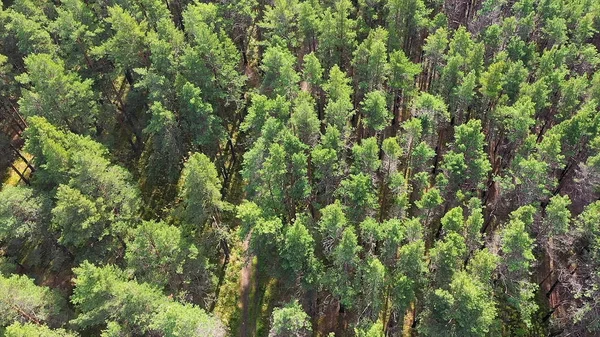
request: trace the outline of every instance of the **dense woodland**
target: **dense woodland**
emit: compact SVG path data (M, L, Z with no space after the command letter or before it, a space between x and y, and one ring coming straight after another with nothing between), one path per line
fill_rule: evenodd
M594 0L307 0L4 0L0 10L0 164L3 185L0 191L0 335L12 337L239 336L297 337L470 336L600 336L600 70L600 1Z

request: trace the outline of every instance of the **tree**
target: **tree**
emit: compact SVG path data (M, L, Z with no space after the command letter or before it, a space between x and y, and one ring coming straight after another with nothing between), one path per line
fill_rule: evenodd
M533 215L536 210L534 206L524 206L511 213L511 218L501 233L501 247L503 262L503 268L505 269L504 282L508 287L507 295L508 297L508 302L518 310L521 316L521 319L528 327L531 323L531 317L538 307L533 298L537 285L529 281L531 264L535 259L533 252L534 241L529 235L527 229L533 223Z
M546 215L544 220L545 226L549 231L550 236L566 234L568 232L571 219L571 213L568 207L571 205L571 201L568 195L557 195L550 198L549 203L545 209Z
M468 208L470 213L465 222L464 228L466 244L469 251L471 255L478 250L481 246L482 242L482 231L484 223L484 219L483 215L482 204L479 199L474 197L468 201Z
M373 91L366 94L365 98L361 104L361 113L364 118L364 123L367 128L370 128L376 131L381 131L387 126L388 126L392 118L386 102L386 95L381 91Z
M347 219L342 206L339 200L337 200L333 203L324 207L321 211L321 217L318 224L320 232L323 236L322 244L325 252L327 253L331 252L333 245L339 241L344 230L347 226Z
M316 51L321 18L321 14L323 11L321 2L317 0L307 0L309 1L304 1L299 4L299 14L298 23L304 45L309 51L314 52Z
M315 283L317 278L317 261L314 252L314 240L311 234L307 228L308 217L299 214L292 225L285 228L282 245L280 249L280 255L282 259L282 266L284 271L283 275L287 277L287 275L293 275L300 278L304 284L310 285Z
M184 166L178 186L178 191L179 204L174 214L176 218L192 232L201 232L206 224L210 220L215 221L215 217L218 217L223 205L221 198L221 183L219 179L218 173L214 165L207 156L201 153L195 153L189 157Z
M303 80L310 84L311 88L313 91L321 86L323 81L323 69L321 63L317 57L314 52L305 55L303 59Z
M59 232L61 241L73 252L81 253L80 257L97 258L105 254L119 254L122 238L127 229L136 223L140 205L139 192L131 183L131 174L121 167L110 163L106 158L107 149L89 138L58 130L41 117L29 118L28 138L26 146L29 152L35 155L34 165L38 167L34 184L37 189L51 193L56 199L56 204L52 206L52 228ZM92 248L87 246L92 242L97 242Z
M360 222L365 216L374 211L377 206L376 198L374 188L371 177L362 172L357 174L352 174L341 182L340 186L337 191L337 195L343 199L345 204L348 208L348 212L351 219L356 222Z
M447 153L442 164L442 167L452 187L450 190L455 191L458 187L463 191L469 191L481 188L486 180L488 174L491 169L491 165L483 148L485 143L485 137L481 130L481 122L478 120L470 120L469 122L455 127L455 141L450 147L451 150Z
M375 137L371 137L362 140L360 144L355 144L352 148L352 153L354 161L352 165L352 171L357 174L362 173L374 175L381 166L381 160L379 160L379 147L377 143L377 139Z
M16 187L5 184L0 192L0 241L6 241L14 239L26 238L38 234L46 223L48 219L47 208L48 200L40 195L35 195L31 188L21 187Z
M389 67L387 60L387 47L386 45L388 33L384 28L378 28L370 31L368 36L357 48L353 54L354 58L352 63L355 69L355 80L361 93L377 90L382 90L384 82L387 78Z
M319 203L328 203L332 202L333 194L336 187L337 187L345 165L340 159L343 155L342 140L340 132L334 126L328 125L325 133L321 138L321 143L316 145L311 152L311 162L313 169L312 173L314 190L319 198Z
M574 311L573 323L575 327L580 326L581 331L593 333L598 331L600 327L595 321L597 317L597 303L594 298L598 295L599 274L596 272L600 255L600 251L598 241L599 230L597 225L600 218L600 202L596 201L586 206L583 211L576 219L576 229L579 234L578 236L583 240L582 244L589 249L589 253L581 257L583 263L589 263L590 267L589 271L582 271L573 275L569 281L573 283L577 288L573 295L576 300L569 304L569 308Z
M312 329L308 315L301 308L297 301L293 301L280 308L274 308L271 319L271 326L268 337L284 337L288 336L293 337L308 337L311 335Z
M296 96L298 89L298 84L300 80L300 76L295 71L296 58L285 47L277 46L271 46L265 51L260 68L263 72L262 91L272 96L280 95L290 99Z
M351 1L347 0L336 0L333 4L333 11L330 7L325 9L319 29L319 44L320 58L326 69L330 69L334 65L338 63L344 70L349 63L350 59L356 44L356 21L350 18L351 13L355 10Z
M147 212L161 214L165 205L174 198L176 193L176 185L181 169L181 162L184 155L184 151L181 140L182 136L180 127L174 113L168 110L159 102L154 102L150 108L151 118L149 124L143 131L148 137L147 145L140 159L140 165L142 169L141 188L149 206Z
M233 113L241 104L242 87L247 77L239 73L238 68L241 59L240 54L232 40L228 37L224 31L219 29L216 25L217 6L215 4L195 3L186 7L182 15L183 21L190 45L184 48L181 55L181 72L185 79L198 87L205 96L205 100L218 112L225 116L231 116L223 112Z
M378 322L374 323L369 327L363 330L364 329L355 329L356 336L361 337L384 337L384 332L383 325L381 321L376 321Z
M274 123L281 123L287 120L290 114L291 104L285 97L278 96L274 99L270 99L266 96L258 94L253 94L250 99L251 103L248 108L248 112L244 120L241 125L241 130L247 132L254 139L258 138L269 120L272 119L270 126L274 126Z
M273 6L269 5L266 5L264 10L263 19L258 25L265 30L264 38L265 44L281 44L293 48L297 47L301 42L298 29L299 24L298 19L300 9L300 5L297 0L276 0Z
M191 337L201 335L206 336L225 337L227 332L222 323L217 319L208 314L202 309L195 305L191 304L182 304L174 302L168 302L161 305L153 318L149 327L150 329L158 332L165 337L174 337L178 336L185 337Z
M441 219L441 223L445 233L449 233L453 232L461 234L464 223L463 211L461 207L456 207L449 210Z
M368 317L375 319L379 316L384 306L384 296L386 288L386 271L385 267L377 257L371 256L366 259L364 264L360 269L360 292L361 296L360 301L360 310Z
M220 148L220 144L224 137L226 131L223 127L221 118L215 114L211 105L204 101L200 89L190 82L186 82L181 88L179 95L180 103L180 122L182 131L182 135L187 141L206 153L213 155L217 153Z
M412 238L406 230L407 243L401 246L397 253L398 258L393 267L393 271L391 283L391 292L392 306L395 312L403 318L411 305L416 299L421 297L424 288L427 281L427 265L425 251L425 243L420 237L416 238ZM419 227L419 233L421 230L421 223L412 221L408 224L413 224Z
M350 80L345 73L341 71L337 65L334 65L329 72L329 79L323 86L327 96L328 101L325 108L324 117L326 123L336 127L340 133L345 135L348 130L348 122L350 118L354 113L353 109L353 105L350 97L353 93L352 87L349 85Z
M118 66L120 71L125 72L129 72L138 67L148 65L148 40L147 35L148 29L148 21L137 22L130 12L117 5L108 8L108 16L105 20L110 26L114 34L111 38L107 39L103 44L92 49L93 54L101 57L106 56Z
M77 334L67 331L63 329L51 329L44 325L38 325L31 323L23 324L16 322L6 328L4 332L4 336L9 337L76 337Z
M213 290L215 278L213 274L213 267L205 257L202 250L198 248L180 228L168 225L163 222L148 221L143 223L132 231L131 235L127 242L125 257L128 267L139 282L146 282L170 292L178 292L183 296L196 301L204 301L209 302L211 296L209 295Z
M423 130L424 134L435 135L442 124L450 120L450 117L447 106L441 97L429 94L430 93L422 92L413 100L413 115L421 120Z
M320 125L321 123L314 108L314 101L311 96L305 93L301 93L295 101L295 105L290 118L290 121L295 133L302 142L307 145L313 146L317 143L320 133Z
M255 197L260 206L274 215L282 215L291 220L302 206L310 194L311 189L307 175L307 156L305 152L307 148L288 128L280 127L268 136L269 140L261 137L251 150L244 155L242 175L247 179L253 176L252 183L247 186L248 193ZM274 127L279 123L272 119Z
M25 64L28 72L19 76L18 80L23 84L30 84L30 88L25 90L19 102L22 113L26 116L41 116L47 119L50 123L75 133L82 134L91 134L94 130L99 112L96 102L96 95L92 89L92 81L89 79L82 81L77 74L66 70L62 60L56 60L51 54L32 54L25 59Z
M357 305L357 298L359 286L359 268L360 258L358 254L363 249L358 243L358 239L353 227L346 227L343 231L340 240L334 247L331 253L330 258L334 266L328 270L325 281L331 291L345 307L352 308Z
M425 27L428 21L428 17L431 10L426 7L425 3L421 0L388 0L386 5L387 13L386 19L387 29L390 33L389 40L389 46L390 50L404 50L407 54L412 54L411 46L413 37L418 36L418 31L421 27Z
M447 289L448 285L447 280L452 279L454 274L461 270L467 252L464 238L459 234L453 232L449 232L442 241L437 241L435 245L430 252L431 261L430 268L434 273L434 278L433 283L437 288Z
M97 259L105 255L119 255L122 248L122 240L128 229L136 224L140 205L139 192L129 182L131 178L129 173L121 167L112 165L105 159L90 153L78 153L79 157L73 160L73 176L67 185L59 185L56 194L56 203L52 211L52 228L60 233L59 241L71 250L73 254L79 258Z
M395 50L389 54L389 79L388 84L393 90L394 113L399 107L397 102L397 98L402 99L402 103L406 106L406 101L414 95L416 91L415 80L416 76L420 74L422 70L422 66L417 63L412 63L410 60L402 50Z
M54 291L47 287L37 286L33 280L24 275L14 275L7 277L0 275L0 326L4 327L16 322L21 323L46 324L52 327L59 327L66 321L68 313L63 298ZM18 327L14 327L14 331Z
M10 11L7 16L6 25L6 31L12 33L16 40L16 44L20 53L24 55L27 55L35 53L43 53L52 54L57 51L57 47L52 40L51 36L42 23L32 17L18 11Z
M448 289L437 289L431 293L428 299L428 307L421 316L423 320L418 330L426 336L436 336L443 334L450 336L487 336L497 315L495 305L490 301L482 283L464 271L458 271L451 279Z
M98 267L86 262L75 268L75 288L71 300L80 314L71 322L80 328L103 327L108 322L114 322L108 326L114 330L115 328L127 334L158 332L166 336L193 336L197 333L208 333L215 336L225 336L225 332L221 322L209 315L203 310L193 305L175 302L170 298L163 295L155 288L145 283L140 284L134 281L128 280L124 272L113 266Z

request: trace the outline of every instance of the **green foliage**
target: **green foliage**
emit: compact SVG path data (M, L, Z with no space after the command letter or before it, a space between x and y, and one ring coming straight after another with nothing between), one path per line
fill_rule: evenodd
M141 1L13 0L0 7L0 139L0 175L6 177L0 190L0 272L0 285L0 336L214 336L237 335L304 336L326 334L369 336L398 335L449 336L548 335L555 330L565 335L594 335L599 331L600 241L598 194L600 183L600 87L598 41L600 5L593 0L487 0L469 7L458 1L390 0L299 0ZM73 313L62 304L70 296Z
M27 148L30 153L35 154L35 164L38 168L35 181L36 188L54 193L56 202L52 210L52 227L60 233L59 241L67 246L73 252L77 251L83 255L79 258L84 259L87 253L113 256L118 253L121 239L127 228L133 226L137 220L140 203L138 190L130 184L131 176L124 168L111 164L106 158L106 148L88 138L58 130L41 117L30 118L30 126L27 131L28 135ZM84 248L92 242L98 242L92 249Z
M53 58L51 54L33 54L24 59L27 73L19 76L18 80L25 85L30 84L29 88L24 91L19 103L22 113L27 116L40 116L45 118L54 125L75 133L84 134L93 133L95 124L102 121L97 121L99 112L96 102L97 98L92 88L92 81L88 79L82 81L77 74L66 70L62 60Z
M355 9L352 2L348 0L335 0L333 4L333 8L325 8L319 28L319 48L321 61L327 69L331 68L334 64L339 64L343 69L348 64L356 43L356 20L352 19L351 16Z
M175 336L190 337L200 335L208 336L223 337L227 336L226 331L221 322L207 314L200 308L191 304L182 304L174 302L166 302L159 307L157 314L153 317L149 328L160 333L166 337L177 337Z
M168 225L162 222L149 221L144 223L132 231L125 254L126 265L134 274L139 282L145 282L173 292L180 292L188 297L206 297L206 293L211 292L215 282L210 265L201 255L198 248L186 238L178 227Z
M467 272L457 272L451 279L448 289L437 289L430 294L428 306L423 315L423 321L419 327L419 331L426 336L436 336L443 334L450 336L485 336L488 334L497 314L493 302L490 302L482 283L474 279Z
M310 232L308 231L306 222L308 221L306 216L298 216L293 225L286 227L283 238L280 255L282 259L282 266L284 270L284 275L292 275L301 277L303 282L307 284L313 284L316 280L316 267L317 261L314 254L314 248L315 242Z
M30 323L23 324L19 323L14 323L6 328L4 332L4 336L9 337L74 337L78 335L74 333L70 332L63 329L57 329L53 330L44 325L38 325Z
M353 93L352 87L349 85L350 80L345 73L341 71L337 65L334 65L329 72L329 79L323 86L327 96L328 102L325 108L324 118L326 123L335 127L343 134L345 134L348 127L347 125L350 118L354 113L352 102L350 97Z
M108 16L105 20L110 26L114 33L112 37L107 40L101 45L92 50L93 54L100 56L106 56L124 71L131 69L147 64L147 54L145 51L148 47L147 30L148 32L148 22L144 21L138 23L131 13L118 5L108 8Z
M303 61L303 80L309 83L311 86L318 87L322 84L323 78L323 69L321 64L314 52L304 56Z
M156 331L167 336L193 336L197 332L208 333L215 336L225 336L225 331L220 322L196 306L175 302L163 295L155 288L147 284L140 284L134 281L129 281L123 272L113 266L97 267L86 262L74 269L75 275L75 288L71 301L80 313L71 323L83 328L104 326L108 322L118 323L121 331L128 334L145 333ZM114 331L115 326L110 324L109 328Z
M376 131L381 131L388 125L392 118L391 114L386 103L386 98L383 92L379 91L374 91L366 94L365 98L361 104L361 112L364 117L364 123L366 127L374 129Z
M331 252L331 259L334 266L328 270L325 281L331 291L340 301L345 306L351 308L357 304L358 286L358 271L360 260L359 254L362 249L358 244L358 239L353 227L346 227L343 231L340 239Z
M223 207L223 203L221 200L221 183L216 169L214 165L207 156L201 153L193 153L185 164L181 176L178 189L179 205L175 212L175 216L192 231L201 231L209 220L213 221Z
M262 91L270 94L274 96L277 95L285 96L289 98L294 97L298 89L297 85L300 80L300 76L296 72L294 68L296 63L296 58L285 47L275 46L271 46L265 52L262 64L260 68L264 73L262 85Z
M142 191L150 207L156 212L160 212L164 205L164 200L169 200L173 198L175 194L175 186L181 169L180 164L182 158L184 154L181 142L181 131L177 121L173 112L168 110L159 102L156 102L150 107L151 118L149 123L144 132L149 136L147 148L142 155L140 165L143 169L142 173L141 186Z
M471 120L465 124L455 127L455 140L451 147L451 151L446 155L442 166L447 175L448 181L455 186L460 186L466 191L476 188L481 188L488 174L491 169L491 165L484 150L484 144L485 136L481 130L481 122L478 120Z
M282 337L286 336L299 337L306 337L310 336L312 329L308 315L302 310L302 308L297 301L293 301L283 307L275 309L272 314L271 327L268 337Z
M265 37L265 41L270 44L275 44L287 42L290 47L295 47L299 44L298 29L298 20L300 5L297 0L276 0L273 6L269 5L266 6L264 13L263 21L258 25L266 31Z
M353 158L354 160L352 168L356 173L374 173L378 170L381 165L381 161L379 159L379 149L376 137L370 137L362 140L360 144L355 144L352 149Z
M46 324L52 327L59 327L67 318L66 303L60 295L47 287L37 286L33 280L23 275L14 275L7 277L0 275L0 326L4 327L9 325L13 322L37 324ZM11 329L15 333L20 329L26 331L30 330L27 326L23 327L15 326Z
M355 329L356 336L361 337L384 337L383 326L382 322L378 321L377 322L372 324L369 328L363 329Z
M7 185L0 190L0 240L3 241L13 239L17 239L30 236L38 232L43 225L47 222L47 215L44 208L45 201L43 197L34 195L32 189L24 187L15 187Z
M557 195L549 199L551 200L546 208L546 214L545 221L550 231L550 235L559 235L566 234L569 229L569 226L571 218L571 211L567 208L571 205L571 201L568 195L561 196Z
M389 68L390 67L389 83L392 88L404 90L406 96L410 96L415 90L414 85L415 77L422 72L422 67L418 64L412 63L402 50L396 50L390 54Z
M352 220L359 221L367 213L376 209L376 197L371 177L362 172L358 174L352 174L346 179L342 181L338 190L338 195L343 199L345 204L348 208L348 212Z
M531 325L531 317L538 307L534 300L534 294L538 284L529 282L531 263L536 260L533 252L534 240L528 235L527 227L532 224L535 211L534 206L524 206L511 213L511 219L502 231L501 236L501 250L503 254L503 263L506 269L505 280L509 287L507 294L509 297L509 303L519 310L522 319L528 326Z
M357 48L354 52L353 65L355 69L355 79L358 83L359 88L363 91L381 90L388 74L389 68L387 61L387 49L386 44L388 36L388 32L382 28L377 28L370 31L368 36Z
M443 241L438 241L434 247L430 250L431 262L430 268L435 271L434 284L438 287L445 289L448 285L447 280L451 279L456 272L460 270L467 252L464 238L460 235L451 231L444 239Z
M294 130L299 139L306 145L312 145L316 144L320 134L320 125L321 123L314 108L314 102L311 96L304 94L300 94L296 100L295 105L290 120Z
M390 33L389 44L391 50L406 50L409 46L409 41L411 36L417 35L419 29L426 26L428 22L428 17L431 11L426 6L424 1L420 0L388 0L386 6L388 15L386 17L387 28Z

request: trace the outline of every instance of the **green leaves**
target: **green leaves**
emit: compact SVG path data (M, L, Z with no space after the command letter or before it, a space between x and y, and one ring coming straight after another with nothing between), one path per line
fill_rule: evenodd
M308 218L299 214L294 223L286 228L283 237L283 242L280 249L280 255L283 263L284 275L291 275L295 276L299 275L304 283L310 285L315 283L317 275L316 274L317 261L314 254L314 248L315 242L307 227Z
M503 254L503 264L507 271L505 275L505 281L509 286L507 294L512 305L519 310L522 319L528 327L531 323L532 315L537 309L537 305L534 301L534 293L537 288L537 284L530 282L531 264L536 260L533 254L534 240L528 235L528 227L532 224L535 211L534 206L524 206L511 213L511 219L501 233L501 250Z
M161 294L158 290L147 284L142 284L128 280L124 273L113 266L97 267L89 263L85 262L80 266L74 269L76 276L74 293L71 300L80 313L72 323L82 328L93 327L102 327L108 322L115 322L108 325L111 331L117 329L127 334L150 333L154 330L167 336L194 336L198 331L215 336L225 336L224 328L218 320L207 314L202 309L190 304L181 304Z
M330 8L326 8L323 14L321 23L319 27L319 44L320 58L326 69L330 68L336 64L345 69L349 61L356 43L356 21L350 17L355 8L350 0L336 0L333 4L333 10Z
M374 91L366 94L365 98L361 104L361 112L364 117L364 123L366 127L371 128L376 131L380 131L389 125L392 118L392 116L387 106L385 94L380 91Z
M387 62L387 46L388 32L382 28L378 28L370 31L368 36L358 47L354 52L353 65L355 69L355 79L362 92L383 89L383 85L388 76L389 66Z
M92 80L81 80L76 73L66 70L63 61L55 58L49 54L32 54L25 59L25 65L27 69L27 73L17 77L22 84L30 84L29 88L24 91L19 103L23 114L27 116L40 116L46 118L50 123L69 131L80 134L89 134L93 132L98 116L97 95L92 89Z
M270 46L265 52L260 68L264 73L262 85L262 91L272 96L280 95L289 98L293 98L298 90L298 84L300 77L295 70L296 59L294 55L289 52L285 47L277 46Z
M8 326L4 332L4 336L9 337L76 337L77 334L67 331L63 329L59 329L53 330L44 325L38 325L31 323L22 324L17 322L9 326Z
M429 308L425 311L422 324L420 324L419 329L425 336L436 336L442 334L450 336L486 336L496 317L497 313L493 303L489 301L488 297L484 290L482 283L472 278L465 272L458 272L452 279L450 284L448 290L438 289L434 291L429 299Z
M188 160L184 166L179 183L178 189L179 205L175 212L175 217L188 228L194 231L201 231L206 224L212 217L217 216L223 206L221 199L221 183L216 169L214 165L207 156L201 153L194 153Z
M62 297L48 287L40 287L34 284L33 280L23 275L15 275L8 277L0 275L0 326L5 326L9 325L13 322L17 322L37 324L46 324L54 327L59 326L67 319L64 300ZM30 327L21 327L15 326L9 330L15 333L19 330L29 331Z
M118 5L108 8L109 16L106 20L110 25L114 33L112 37L107 40L101 45L93 49L93 54L100 56L107 56L123 70L129 70L146 65L148 62L148 56L147 51L149 42L146 35L148 30L148 23L145 21L138 23L134 17L127 11Z
M295 301L287 304L280 308L275 308L272 314L271 322L271 326L268 337L308 337L311 335L312 329L310 322L310 318L302 309L302 307Z
M485 137L482 131L481 122L478 120L471 120L465 124L455 127L455 141L451 146L451 150L445 157L442 166L445 171L449 181L454 186L459 186L467 191L477 188L481 188L488 174L491 169L491 165L484 150Z
M47 222L47 216L44 206L47 201L41 196L35 196L33 189L22 187L15 187L8 185L3 185L0 191L0 240L5 241L22 238L26 238L40 231Z

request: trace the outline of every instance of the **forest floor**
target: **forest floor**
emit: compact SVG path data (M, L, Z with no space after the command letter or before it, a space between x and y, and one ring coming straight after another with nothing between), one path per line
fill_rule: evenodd
M240 329L240 337L244 337L248 336L248 325L250 324L249 320L250 302L251 285L252 275L252 269L253 265L252 260L252 256L248 254L245 259L243 267L241 271L240 283L242 314L241 324ZM243 251L247 252L249 245L250 236L248 235L243 243Z
M6 180L3 182L8 185L17 186L22 180L18 173L14 169L9 167L8 169L8 173L6 176ZM31 173L28 167L26 162L20 158L18 158L13 162L13 166L27 178L29 178ZM27 160L31 160L32 156L26 153L23 153Z

